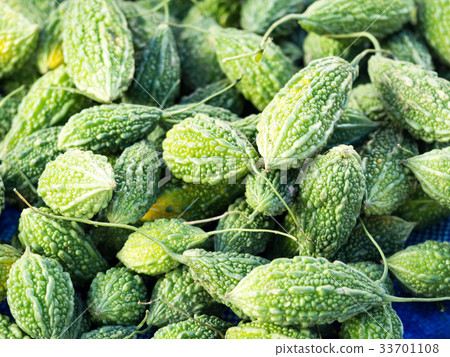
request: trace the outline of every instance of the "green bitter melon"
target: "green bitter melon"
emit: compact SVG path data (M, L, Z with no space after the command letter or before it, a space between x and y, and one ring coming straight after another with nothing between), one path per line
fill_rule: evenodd
M191 316L195 314L216 314L221 311L221 307L200 284L193 279L187 266L181 266L167 273L157 281L153 289L150 301L154 302L149 307L147 320L147 324L160 327L187 319L185 315L174 309L173 306Z
M222 337L216 330L218 330L223 336L227 329L232 326L231 324L222 320L215 316L199 315L194 315L194 319L187 320L171 324L161 328L155 332L153 339L217 339ZM215 329L213 330L210 326L211 326Z
M22 211L19 222L19 239L23 247L29 246L33 252L46 257L52 258L59 262L65 271L69 273L74 284L86 285L95 277L98 272L106 270L108 265L99 252L92 244L89 237L85 234L84 230L78 223L58 220L40 215L29 208ZM54 213L49 209L45 207L39 209L45 213Z
M76 149L71 149L47 164L44 171L39 179L39 183L37 192L47 205L55 212L66 216L91 218L102 209L107 207L108 203L112 197L112 193L116 185L112 168L108 162L106 157L94 154L90 151L83 151Z
M216 184L229 182L234 183L249 172L249 161L257 160L258 154L246 137L227 122L201 114L197 114L194 118L188 118L177 124L167 133L166 138L163 142L163 157L174 176L190 183L203 183Z
M132 326L137 324L142 320L146 307L138 303L147 300L147 290L141 277L132 273L126 268L111 268L104 273L100 272L93 280L88 291L88 298L87 302L92 321L94 323L101 326L111 324L117 325Z
M341 145L331 149L324 155L319 155L308 165L299 185L299 193L293 210L301 228L295 226L293 233L297 238L301 255L305 255L317 257L332 257L347 240L353 228L360 213L365 186L365 181L360 157L351 146Z
M74 290L70 277L56 260L39 256L27 249L20 259L15 262L11 268L7 285L7 300L13 317L20 328L32 338L60 338L71 322L74 309Z
M162 111L154 107L150 107L130 104L109 104L88 108L72 116L64 126L58 139L58 148L61 150L67 150L71 148L76 148L84 150L91 150L97 153L112 154L117 153L137 141L144 138L155 128L162 116Z
M306 159L312 156L324 146L331 135L336 124L343 113L349 96L353 81L357 74L357 68L343 59L336 57L327 57L313 62L297 73L276 95L262 113L258 126L257 144L259 151L264 159L266 169L284 169L301 166Z
M131 83L134 73L134 52L131 34L125 17L116 0L74 0L69 3L68 10L64 17L63 40L63 49L64 59L67 66L67 71L78 89L86 95L99 102L110 103L124 93Z
M450 208L450 146L442 149L435 149L420 155L411 157L406 160L405 165L413 172L415 176L420 182L424 192L440 204L448 209Z
M429 142L450 142L450 112L447 107L450 96L450 82L437 76L435 72L429 71L417 65L407 62L393 60L377 55L370 58L368 64L368 70L371 81L375 86L381 101L394 125L405 127L414 138Z
M415 296L434 297L448 296L450 293L450 264L448 263L450 259L450 243L428 240L426 242L411 246L395 254L388 258L388 266L390 271L405 290Z
M180 263L171 257L158 245L138 232L135 232L130 235L124 246L117 255L119 259L127 268L138 273L149 275L158 275L169 271L177 267ZM209 236L200 228L184 224L183 219L159 219L152 222L146 222L141 228L142 231L160 241L174 252L180 254L187 249L201 245Z

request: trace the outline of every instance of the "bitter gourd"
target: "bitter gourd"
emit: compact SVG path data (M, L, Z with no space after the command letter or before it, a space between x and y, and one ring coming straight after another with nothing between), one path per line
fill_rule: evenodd
M387 114L381 102L378 97L377 91L375 87L371 82L366 84L361 84L353 88L350 95L347 107L361 110L369 118L374 121L379 121L386 118Z
M450 112L447 107L450 96L450 82L437 76L435 72L427 71L421 67L408 62L397 61L380 56L372 56L368 63L368 69L371 81L376 87L380 98L390 118L396 125L406 128L414 138L429 142L448 142L450 138Z
M81 337L81 339L123 339L131 334L135 331L135 327L125 326L103 326L99 328L85 333ZM135 335L130 338L135 339L138 337Z
M156 219L163 218L169 219L173 218L182 217L187 220L195 220L214 216L226 210L227 206L240 196L244 190L244 186L237 184L218 184L212 186L208 184L190 184L173 178L170 182L161 187L161 191L156 201L141 220L146 221L152 221Z
M39 25L34 22L29 20L23 13L5 3L2 3L2 11L0 14L0 48L1 52L0 59L0 79L11 74L22 66L30 57L36 47L39 31Z
M244 105L244 100L242 96L234 86L225 92L207 101L208 105L227 109L238 115L242 112ZM179 104L190 104L199 102L224 89L230 85L229 79L223 79L209 84L204 87L198 88L188 96L182 97Z
M264 55L259 62L254 57L248 58L242 58L229 61L225 63L222 61L226 58L237 56L247 52L252 52L258 49L262 38L255 34L233 28L229 28L211 27L211 35L215 41L217 57L219 61L220 66L230 81L234 81L242 77L237 86L245 98L251 102L257 109L262 110L266 107L275 95L289 80L296 70L291 60L286 57L277 45L272 44L265 50Z
M67 71L78 89L87 96L99 102L109 103L116 99L130 86L134 73L134 52L131 34L124 16L116 0L92 0L88 2L81 0L76 0L69 3L68 12L65 16L63 32L63 47L64 59L67 66Z
M446 0L418 0L417 3L418 8L417 11L421 30L429 45L437 55L440 61L446 65L450 65L450 40L448 34L450 31L450 9Z
M180 81L180 61L177 50L175 39L171 29L168 24L161 24L156 27L146 45L136 55L136 67L133 81L125 95L127 101L136 104L150 105L166 107L174 104L175 99L179 95Z
M274 216L282 214L287 209L261 175L249 175L246 182L246 190L245 194L248 205L256 211L269 216ZM298 190L297 178L300 173L296 170L290 169L292 170L284 171L274 170L267 173L262 173L272 184L288 206L290 206L294 203Z
M392 36L385 42L383 47L390 51L395 59L402 61L410 62L420 66L428 70L433 70L434 68L431 55L425 43L417 34L408 30L404 30Z
M346 34L365 31L369 32L379 39L396 32L403 27L403 25L413 18L413 13L415 9L415 5L413 0L398 0L394 2L391 0L379 0L362 2L357 0L318 0L308 7L304 13L298 17L301 25L307 32L314 32L321 35L326 34Z
M26 181L22 174L23 173L32 185L37 185L39 178L43 172L47 163L55 159L61 153L57 148L57 142L58 136L62 127L53 127L39 130L28 136L9 151L4 157L0 170L1 175L5 184L7 200L14 203L18 201L17 195L13 191L14 187L31 202L37 201L37 197Z
M266 169L283 169L301 166L305 159L312 156L325 145L332 133L335 125L341 116L345 108L353 82L357 74L357 68L341 58L335 57L327 57L313 62L293 76L289 81L276 95L262 113L258 126L257 144L259 151L264 159Z
M154 147L150 142L143 140L125 149L114 165L115 180L117 185L112 198L107 208L107 216L109 221L113 223L134 223L140 219L148 210L155 201L158 193L158 185L160 174L160 161L157 153Z
M328 153L316 157L308 166L300 182L299 187L300 192L298 196L293 210L298 219L301 230L296 227L295 234L297 238L301 255L305 255L317 257L332 257L347 240L353 228L360 213L365 186L365 181L360 157L351 146L341 145L331 149Z
M59 9L51 13L39 37L37 55L37 65L41 73L46 73L50 70L54 70L64 62L64 59L62 45L62 34L63 26L62 19L64 15L63 9Z
M363 274L340 262L332 263L323 258L303 257L299 256L291 259L282 258L274 260L269 264L258 267L241 280L238 285L225 297L233 304L253 320L260 322L271 322L281 326L298 325L306 327L338 321L344 321L372 307L383 304L386 299L384 289Z
M0 148L0 156L2 157L16 145L26 137L38 130L63 123L72 115L88 105L89 101L81 95L73 93L69 91L60 89L53 89L56 87L67 87L72 88L73 84L65 70L65 66L61 66L53 71L47 73L35 82L26 95L19 106L17 114L14 118L10 130L2 142Z
M405 220L412 222L416 222L416 226L415 229L420 229L439 222L449 216L450 216L450 209L443 206L426 194L420 186L419 184L412 195L406 199L394 213L395 215L400 217Z
M11 322L9 317L4 315L0 315L0 339L29 339L29 336L28 336L22 331L18 325L13 322Z
M370 139L364 146L361 152L362 161L366 180L366 189L363 208L366 215L384 215L391 214L412 191L415 180L411 171L403 165L404 161L413 155L399 147L399 145L416 154L418 154L417 144L411 139L407 133L402 133L391 127L386 127L378 130L371 135Z
M225 298L225 295L232 291L239 282L242 279L258 266L269 263L267 259L247 254L232 252L208 252L202 249L191 249L183 253L185 260L183 263L189 266L192 277L217 301L231 308L239 317L245 317L244 313Z
M344 322L341 327L340 334L340 338L347 339L403 339L403 325L399 317L393 308L391 304L386 304L372 309L366 312L360 314Z
M447 208L450 208L450 147L440 149L436 149L417 156L412 157L406 160L405 165L413 172L415 176L420 182L424 192L434 199L440 204Z
M411 246L395 254L388 258L388 266L391 272L404 289L416 296L435 297L448 296L450 293L450 264L448 263L450 259L450 243L428 240L426 242Z
M155 128L162 116L162 111L154 107L150 107L130 104L111 104L92 107L84 110L77 114L73 115L65 125L58 139L58 146L60 150L66 150L72 148L77 148L87 150L91 150L97 153L116 153L144 137Z
M56 260L39 256L27 249L20 259L15 262L11 268L7 285L7 300L13 317L21 329L33 338L60 338L71 322L74 309L74 289L68 273L64 272L61 266Z
M98 325L106 325L111 324L129 326L138 324L141 320L145 311L146 307L137 303L147 300L147 290L141 277L134 274L125 268L111 268L104 273L100 272L93 280L89 289L87 302L92 322Z
M191 275L187 266L181 266L167 273L157 281L153 289L151 299L154 302L149 306L147 324L160 327L187 319L185 315L172 308L174 306L184 312L191 316L195 314L214 314L221 311L220 306L199 283L194 280Z
M227 232L219 233L214 236L214 247L215 251L229 252L246 253L256 255L264 251L268 242L272 237L271 233L263 232L250 232L231 231ZM270 218L258 213L248 204L244 198L240 198L228 207L228 212L235 212L221 218L216 230L222 230L243 228L250 229L269 229L273 227L273 222Z
M349 145L358 143L368 135L379 127L379 123L370 120L361 110L352 108L346 108L343 114L337 122L333 133L327 142L327 146L330 147L341 144Z
M163 142L163 157L174 176L190 183L208 183L213 185L227 182L234 183L249 172L248 161L256 161L259 155L245 136L225 121L214 119L202 114L198 114L193 118L188 118L177 124L167 133L166 138Z
M393 216L371 216L363 219L364 224L369 232L377 242L387 257L402 249L411 232L414 229L415 223L406 221L400 218ZM346 244L342 246L334 257L334 259L350 262L355 262L371 260L380 262L381 258L377 249L370 241L361 224L359 222L351 233Z
M96 275L99 271L103 271L107 269L108 265L98 251L92 244L89 237L85 234L84 230L78 223L58 220L41 215L28 208L22 211L19 222L19 239L24 248L28 246L33 252L54 259L60 263L64 270L70 274L73 283L84 285L89 283ZM43 207L41 212L52 214L50 209Z
M10 245L6 244L0 244L0 303L6 299L7 285L6 285L11 267L14 263L16 261L20 258L22 254L16 249Z
M228 328L232 326L229 322L226 322L214 316L200 315L194 315L194 320L191 319L168 325L156 331L154 335L153 339L217 339L222 337L216 330L218 330L223 336ZM211 329L211 325L215 330ZM207 323L207 326L203 325Z
M46 167L40 178L37 191L39 195L52 210L63 215L75 217L91 218L102 209L107 206L112 197L112 193L116 185L112 168L108 162L106 157L94 154L90 151L83 151L76 149L72 149L60 155L53 161L49 162Z
M144 236L137 232L131 234L122 249L117 255L119 259L126 267L135 272L150 275L158 275L169 271L177 267L180 263L171 257L158 245ZM146 222L141 228L142 231L160 241L174 252L179 254L186 250L197 246L203 243L209 236L200 228L184 224L184 221L180 219L159 219L152 222Z
M276 325L271 323L249 322L240 322L238 326L235 326L228 329L225 336L226 339L311 339L318 337L308 329L298 329L290 327Z

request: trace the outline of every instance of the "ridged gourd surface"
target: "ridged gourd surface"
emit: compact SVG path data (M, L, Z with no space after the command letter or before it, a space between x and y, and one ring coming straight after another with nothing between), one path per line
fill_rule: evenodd
M362 220L367 230L379 245L385 255L389 256L402 249L410 234L415 226L415 222L409 222L395 216L371 216L362 218ZM334 259L350 262L357 262L366 260L379 261L381 258L378 249L370 242L369 238L365 232L361 223L358 223L351 232L347 242L339 250L334 257Z
M416 177L420 182L424 191L441 205L448 209L450 208L450 147L440 149L436 149L408 159L405 164L409 168L411 169Z
M67 70L77 88L96 101L105 103L109 103L118 98L128 87L132 80L134 72L134 52L131 34L124 15L120 9L116 0L76 0L71 2L64 17L63 42L64 59L67 64Z
M367 31L379 38L394 33L412 18L414 9L414 0L399 0L392 2L392 0L374 0L370 1L348 0L337 0L333 1L325 0L319 0L310 5L303 14L303 18L299 20L302 27L308 32L315 32L319 34L347 34L357 32Z
M442 63L450 66L450 39L448 35L450 31L450 9L447 0L418 0L417 5L418 7L417 12L419 16L419 24L424 36L426 39L429 45L437 55Z
M200 315L194 315L194 320L187 320L168 325L156 331L154 335L153 339L217 339L221 337L219 334L210 327L211 326L225 335L226 329L232 325L214 316ZM200 321L202 323L198 323L196 320ZM207 326L203 325L207 323Z
M257 161L258 154L246 137L240 132L232 127L226 122L203 115L198 113L194 118L188 118L173 127L167 134L166 138L163 142L163 157L174 176L190 183L204 183L215 184L224 183L230 180L238 180L249 171L249 161Z
M323 258L301 257L295 257L291 259L280 258L255 269L240 282L226 297L231 303L240 309L253 320L261 322L270 322L284 326L300 325L306 327L338 321L344 321L369 308L383 304L384 289L379 286L363 274L340 262L331 263Z
M97 153L106 153L111 154L116 153L140 139L144 137L155 128L162 115L162 111L156 108L130 104L113 104L97 106L82 111L71 117L64 126L58 140L58 148L61 150L67 150L71 148L77 148L87 150L91 150Z
M154 303L149 306L149 314L147 320L147 324L155 326L162 326L188 319L185 315L174 309L165 302L167 302L190 315L208 313L220 312L221 308L218 304L211 296L201 285L193 279L187 266L180 266L158 279L153 289L151 299Z
M408 247L392 256L388 260L389 269L404 288L416 296L433 297L450 296L450 242L441 242L429 240L429 241Z
M313 62L293 76L289 81L276 95L262 113L258 126L257 144L259 151L264 159L266 169L283 169L301 166L304 160L312 156L324 146L331 135L337 122L342 114L349 96L353 80L356 75L356 69L346 61L337 57L328 57Z
M83 285L89 283L96 275L99 271L103 271L107 269L108 265L100 253L91 242L89 237L85 233L83 229L78 223L54 219L49 217L43 216L29 209L23 210L19 221L19 239L23 247L29 246L33 252L56 260L62 265L63 269L69 273L74 284L79 284ZM43 206L40 211L49 214L54 213L49 209Z
M144 302L147 298L147 290L141 277L132 273L125 268L112 268L104 273L98 273L92 282L88 294L88 298L87 302L92 321L99 325L106 325L110 324L130 326L137 325L141 320L146 309L145 305L139 305L138 302Z
M60 155L53 161L48 163L39 180L38 193L49 207L54 211L63 215L81 218L91 218L102 209L105 208L112 197L112 192L116 185L112 168L108 162L106 157L94 154L90 151L83 151L76 149L72 149Z
M13 317L21 329L33 338L60 338L70 324L74 309L74 289L69 274L64 272L60 264L53 259L42 257L27 250L24 254L11 268L7 285L7 300Z
M242 279L258 266L269 263L268 259L247 254L232 252L222 253L224 252L210 252L200 249L192 249L185 252L183 255L188 258L187 264L194 279L200 283L211 295L217 301L229 307L239 316L245 316L240 309L238 309L228 301L225 297L239 282Z
M124 246L117 256L122 263L128 268L138 273L150 275L158 275L169 271L177 267L180 263L171 257L156 243L137 232L130 235ZM175 253L180 254L187 249L192 248L201 244L207 239L208 235L200 228L193 226L185 225L183 220L179 219L159 219L152 222L146 222L140 229L147 234L166 245L169 249Z
M301 230L294 233L297 237L300 247L300 255L305 255L319 257L332 257L342 245L346 243L360 213L365 183L360 157L351 146L342 145L332 149L324 155L317 156L308 166L299 186L300 193L296 201L294 208Z
M413 137L427 142L450 142L450 111L447 106L450 99L450 82L437 76L435 72L428 71L416 65L406 62L392 60L381 56L373 56L369 59L368 68L370 79L377 89L378 94L389 116L393 123L408 130Z

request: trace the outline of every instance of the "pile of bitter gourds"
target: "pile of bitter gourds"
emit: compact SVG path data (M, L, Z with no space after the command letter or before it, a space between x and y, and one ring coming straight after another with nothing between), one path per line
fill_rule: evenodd
M0 338L65 338L114 339L145 337L166 338L403 338L403 324L390 303L416 301L431 303L450 299L450 243L442 237L404 248L410 233L450 216L450 3L446 0L197 0L59 0L0 0L0 209L21 209L17 235L0 246L0 301L10 312L0 316ZM402 289L403 297L394 294L393 279Z

